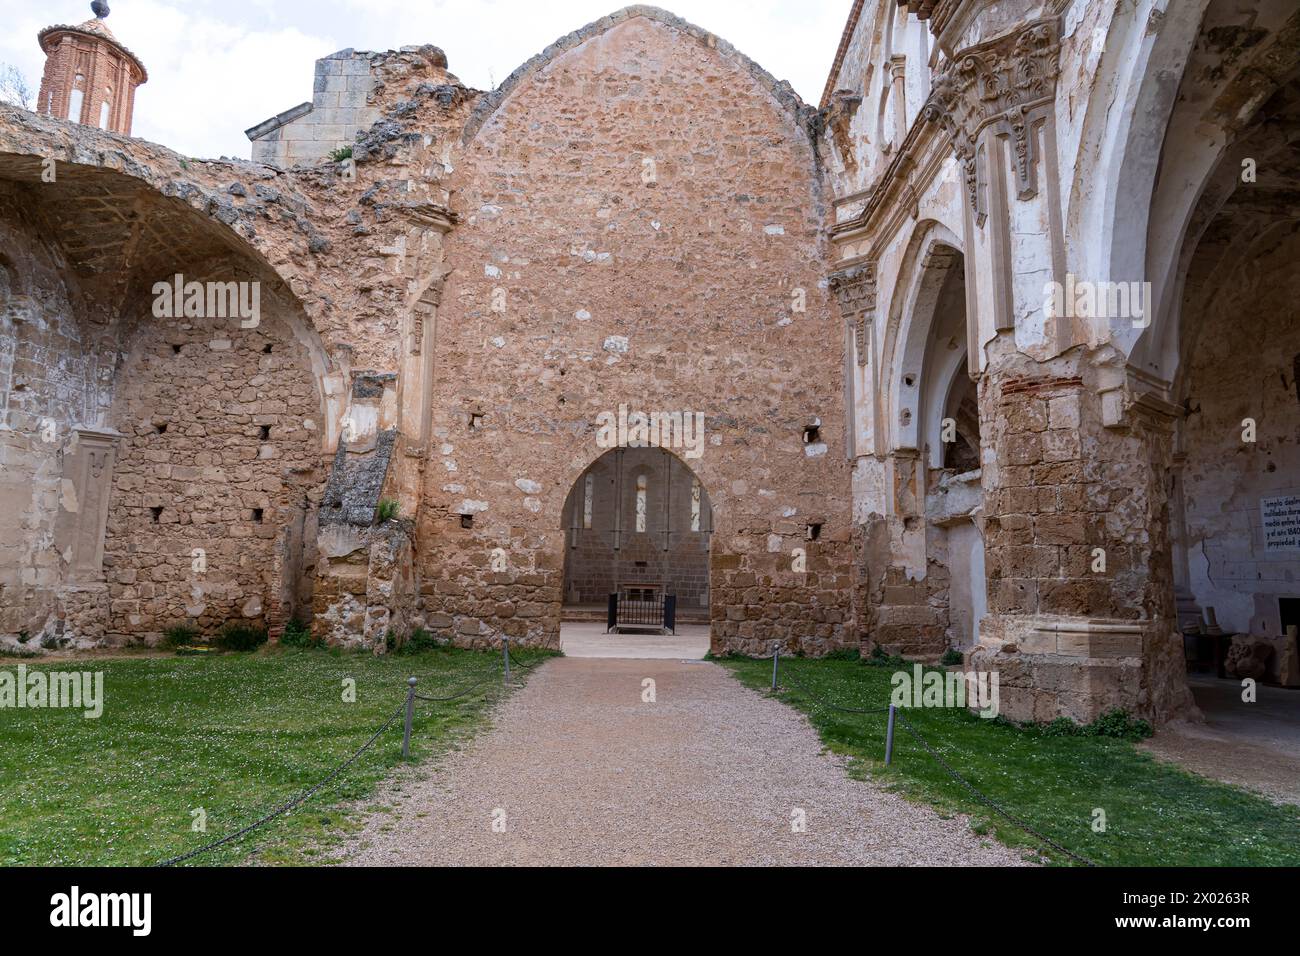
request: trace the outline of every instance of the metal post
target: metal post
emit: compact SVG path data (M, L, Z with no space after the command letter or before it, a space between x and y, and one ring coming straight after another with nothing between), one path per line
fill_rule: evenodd
M779 653L779 643L773 642L773 663L771 688L772 692L776 692L777 688Z
M506 685L510 685L510 668L509 645L509 639L507 635L503 640L504 677L502 682Z
M413 676L408 679L408 692L406 704L405 723L402 753L403 760L409 758L410 741L412 729L413 715L417 678Z
M890 765L892 760L892 756L895 722L895 707L892 703L889 707L888 716L885 762L886 766Z

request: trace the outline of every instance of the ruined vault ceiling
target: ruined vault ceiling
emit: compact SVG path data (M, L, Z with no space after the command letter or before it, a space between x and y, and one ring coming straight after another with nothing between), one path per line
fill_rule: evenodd
M199 215L179 199L165 197L131 177L111 171L58 163L54 182L42 182L42 161L39 157L0 155L0 184L9 184L24 210L43 237L56 248L87 287L113 288L123 294L144 288L204 260L232 258L252 266L246 250L219 225Z

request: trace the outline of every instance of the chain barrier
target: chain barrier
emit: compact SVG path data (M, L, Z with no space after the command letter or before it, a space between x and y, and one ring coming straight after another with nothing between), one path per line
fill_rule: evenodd
M549 658L544 658L531 664L527 664L520 662L508 648L506 652L509 659L512 664L525 670L532 670L544 663Z
M161 862L158 867L171 867L230 843L267 824L308 800L350 766L374 745L379 739L408 709L408 701L404 701L362 746L317 783L243 828L205 845ZM464 689L447 696L433 696L414 693L415 678L411 679L409 698L430 702L448 702L466 697L483 687L497 681L497 672L478 680ZM409 746L409 722L403 747L405 756ZM544 662L540 661L532 665L517 665L529 670Z
M496 683L496 674L479 680L462 691L446 696L431 696L414 693L413 697L418 700L430 702L446 702L461 699L473 693L478 689L492 683Z
M404 702L363 745L342 763L321 780L289 801L273 810L257 820L237 831L208 844L157 864L161 867L169 867L180 863L229 843L266 824L306 801L350 766L376 742L401 715L405 707Z
M1024 821L1009 812L979 790L952 767L917 731L903 712L904 708L896 708L896 715L902 722L904 728L930 755L935 761L955 779L968 789L976 798L1028 834L1050 847L1078 862L1090 867L1097 866L1094 862L1068 849L1040 832Z

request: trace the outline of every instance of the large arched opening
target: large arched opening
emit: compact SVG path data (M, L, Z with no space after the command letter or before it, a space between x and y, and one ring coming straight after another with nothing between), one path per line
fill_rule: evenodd
M1176 426L1170 502L1174 592L1194 696L1210 721L1238 708L1243 678L1290 690L1284 696L1261 691L1261 703L1287 705L1272 715L1287 718L1300 742L1300 481L1300 313L1295 304L1300 298L1300 179L1300 82L1293 80L1270 97L1221 167L1195 209L1185 251L1176 329L1170 332L1178 346L1174 394L1182 412ZM1244 177L1237 152L1254 159L1255 174Z
M322 381L331 363L296 297L265 261L223 224L117 170L0 154L0 473L0 609L0 635L44 645L151 642L176 625L210 633L232 622L271 629L311 610L316 512L325 477L326 415Z
M878 642L899 653L936 661L948 651L967 649L975 644L988 601L983 540L979 524L982 514L980 419L975 385L968 373L968 326L965 260L954 235L939 223L929 223L913 240L900 285L893 299L885 344L884 405L893 476L890 501L892 564L879 586L881 602L875 634Z
M568 493L562 513L565 542L561 642L567 654L603 656L702 656L709 644L710 544L714 520L709 496L700 479L682 459L660 447L613 448L600 456L579 476ZM629 605L651 609L669 600L675 610L672 632L660 634L646 615L645 626L625 625L630 618L624 610L620 632L608 633L610 595L614 595L625 610Z
M944 650L966 650L978 641L979 623L987 609L987 587L983 540L979 524L982 512L980 419L976 387L968 372L965 261L961 251L938 243L922 263L921 287L932 291L917 300L899 384L913 396L915 438L924 488L921 502L925 519L925 555L932 599L947 611L941 621Z
M1300 726L1300 682L1300 648L1288 629L1300 604L1300 529L1290 503L1300 499L1296 437L1299 432L1300 325L1295 308L1300 186L1297 77L1299 17L1291 3L1265 2L1250 10L1215 0L1173 9L1158 36L1133 36L1170 69L1126 91L1122 110L1107 96L1105 112L1131 118L1132 125L1111 143L1114 173L1097 193L1111 201L1098 224L1106 259L1099 274L1150 281L1147 321L1116 325L1111 340L1127 354L1127 387L1145 407L1160 409L1172 440L1172 455L1155 454L1156 479L1167 494L1148 520L1146 545L1154 549L1149 569L1161 615L1178 621L1189 686L1209 730L1197 753L1215 763L1213 736L1231 741L1230 750L1270 747L1270 759L1294 761ZM1242 681L1259 685L1246 707ZM1117 413L1106 424L1123 428L1127 421Z

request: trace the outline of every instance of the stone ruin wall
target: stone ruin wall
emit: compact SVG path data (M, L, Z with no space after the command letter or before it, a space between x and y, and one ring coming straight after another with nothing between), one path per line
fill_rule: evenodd
M149 301L138 303L138 326L118 376L116 401L109 421L121 433L106 535L104 563L111 601L108 637L116 642L158 633L182 621L210 634L231 620L261 627L302 612L298 602L310 593L313 534L304 524L319 504L323 469L320 453L321 401L306 357L286 325L286 305L265 294L257 328L241 329L239 320L158 318L148 315Z
M65 273L29 222L23 196L6 184L0 184L0 392L6 399L0 410L0 634L13 634L35 643L43 636L52 636L58 627L56 591L66 578L68 552L60 552L58 516L65 489L62 481L63 449L74 427L95 423L105 402L95 330L76 284L68 285Z
M612 49L631 73L597 72L581 48L519 84L513 99L466 146L460 136L482 95L460 86L432 47L381 56L372 102L385 118L357 138L355 180L333 164L286 173L244 163L182 162L159 148L83 130L87 143L45 148L61 159L126 167L145 186L182 201L160 215L207 218L247 239L301 302L315 350L283 375L284 393L243 400L263 360L253 348L214 349L202 333L169 357L150 352L185 330L144 326L114 413L125 433L107 547L111 615L96 633L154 637L176 613L214 628L223 616L277 625L311 602L329 639L382 647L385 628L423 626L466 643L495 641L501 634L553 644L557 635L563 563L562 504L574 480L596 456L594 417L623 401L652 410L706 411L709 441L699 473L708 494L732 516L713 539L714 628L726 646L762 648L774 637L809 651L852 641L840 392L819 343L837 334L821 287L814 155L796 99L715 37L659 13L642 17L624 13L561 42ZM379 493L402 501L405 542L362 529L331 538L311 588L292 565L312 566L309 546L295 560L285 535L311 536L311 511L337 444L364 458L376 435L400 428ZM194 401L224 404L220 449L169 447L193 436L172 423L159 435L156 404L171 397L163 366L199 348L229 364L230 383L195 379ZM183 554L203 545L194 516L231 529L225 545L208 550L220 568L199 593ZM488 267L508 255L511 313L488 313ZM569 125L601 130L580 161L553 162L557 136L573 139ZM259 416L283 415L279 470L265 463ZM351 383L373 375L393 377L396 387L372 407L357 401ZM823 525L804 577L785 570L811 522ZM309 385L323 404L316 447L285 423L309 417ZM644 137L666 115L693 118L685 140ZM23 117L19 136L50 137L62 124ZM201 486L215 467L239 478L235 490ZM496 545L510 554L511 570L499 576L486 567ZM642 183L640 158L655 148L657 182ZM505 177L527 183L534 200L525 209ZM546 255L566 233L580 241L556 259ZM669 83L658 92L634 72L645 67ZM169 509L177 467L188 494ZM822 430L809 455L802 430L815 422ZM488 504L471 529L460 525L477 501ZM483 412L483 428L464 440L473 409ZM710 381L721 374L735 387L721 399ZM602 199L591 207L574 202L575 188ZM531 110L551 119L529 130ZM503 222L481 209L500 204ZM235 549L250 560L231 568ZM271 563L255 574L253 555ZM449 480L446 459L463 470Z
M705 453L691 464L714 504L711 611L714 648L766 653L775 639L792 649L821 652L850 642L850 535L838 360L825 349L840 336L822 285L814 156L799 113L778 101L755 69L718 50L720 40L693 28L647 16L567 37L553 57L525 70L494 113L481 107L482 129L472 127L452 185L462 223L445 240L450 273L441 297L438 352L439 374L434 392L435 426L419 532L421 594L428 627L467 642L493 642L501 635L557 646L564 560L563 504L574 482L599 455L595 419L623 404L647 411L703 411L707 417ZM808 574L791 572L791 549L808 546ZM820 421L822 438L811 451L803 443L804 427ZM509 555L510 571L490 569L495 547ZM806 543L806 525L822 523L821 539ZM802 289L807 311L793 312L794 289Z
M88 295L23 210L9 181L0 182L0 229L6 230L3 321L5 500L24 544L0 546L1 631L45 626L51 612L83 620L85 634L150 638L180 611L211 627L233 617L271 624L312 605L322 637L382 649L386 634L422 626L462 644L557 643L565 551L563 501L596 457L595 417L625 402L634 408L706 412L708 444L694 468L714 504L711 607L715 651L830 650L868 635L897 637L889 647L931 660L951 643L953 587L942 535L913 546L937 474L903 455L861 481L863 501L850 506L839 360L828 362L828 343L842 342L844 317L828 303L820 226L842 217L823 208L806 109L718 39L666 16L622 13L563 39L492 95L464 89L432 47L372 59L375 83L367 101L383 118L356 139L356 179L332 164L286 172L248 164L184 162L161 148L85 130L66 143L63 123L5 115L0 154L35 148L87 165L117 168L244 242L290 289L306 317L291 331L273 315L258 334L285 346L271 392L245 397L268 369L254 339L214 350L210 336L160 323L141 333L120 369L101 292ZM1001 669L1008 717L1094 716L1100 701L1131 701L1155 717L1178 713L1167 493L1176 447L1169 409L1140 406L1115 421L1097 390L1113 384L1115 355L1091 345L1027 355L982 319L989 367L979 386L989 618L971 665ZM35 443L37 409L66 427L113 422L124 431L105 552L108 581L55 597L68 574L67 535L65 471L86 455L69 437L49 454ZM351 416L362 430L341 442L345 460L373 461L383 435L394 435L371 493L401 500L401 521L317 534L313 512ZM1188 535L1208 533L1223 519L1201 502L1280 489L1271 471L1226 490L1191 460ZM947 167L921 193L896 196L901 213L950 221L965 199L959 172ZM845 101L840 132L828 127L823 147L839 184L864 182L830 146L870 143L881 131ZM184 558L206 539L196 517L227 528L213 549L221 574L197 597ZM1228 398L1205 365L1192 381L1211 401L1183 438L1210 446ZM1264 441L1279 471L1287 473L1287 404L1274 394ZM1260 618L1276 591L1216 577L1215 586ZM217 436L155 425L159 405L192 424L220 405ZM903 247L905 229L882 246L882 285ZM903 505L887 519L850 522L854 510L879 516L884 495ZM215 382L210 364L163 371L192 353L223 362ZM358 400L357 382L385 377L381 400ZM1285 311L1286 294L1259 294L1261 314ZM808 548L808 574L788 571L793 547ZM1097 547L1107 552L1104 575L1086 567ZM822 448L805 446L803 428L816 422ZM1262 571L1257 554L1219 560ZM1268 352L1269 382L1288 357ZM791 309L794 290L805 290L806 312ZM492 569L494 548L508 555L506 571ZM297 425L316 415L320 433Z

